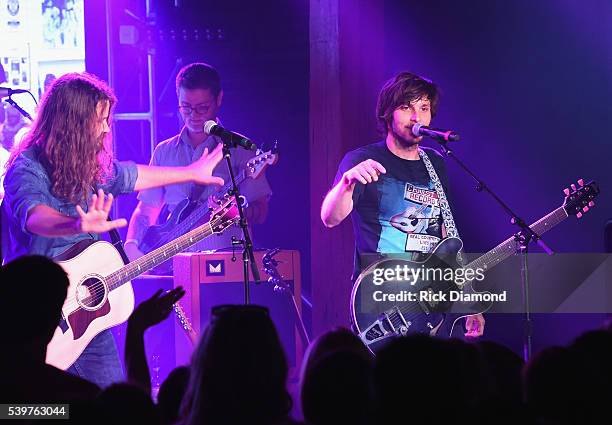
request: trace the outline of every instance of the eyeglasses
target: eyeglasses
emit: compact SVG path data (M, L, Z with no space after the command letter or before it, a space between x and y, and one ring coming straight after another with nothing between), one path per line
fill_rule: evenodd
M205 105L198 105L194 107L190 106L182 106L182 105L178 107L180 112L184 114L189 115L194 111L198 113L199 114L203 114L207 113L210 107L211 106Z

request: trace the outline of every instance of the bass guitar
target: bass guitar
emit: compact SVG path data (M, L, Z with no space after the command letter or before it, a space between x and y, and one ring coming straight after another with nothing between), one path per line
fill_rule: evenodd
M474 303L473 299L483 299L488 292L476 292L472 286L473 276L460 282L444 279L441 273L423 273L424 270L450 270L455 273L458 269L486 271L517 252L517 240L514 236L507 239L485 254L466 265L462 265L461 253L463 245L461 240L453 237L442 240L423 262L418 262L390 256L372 264L361 273L353 286L350 309L352 322L359 336L366 345L374 352L390 338L411 333L422 333L450 337L458 321L466 316L485 312L493 304L489 302ZM579 180L579 188L565 189L565 197L562 205L529 226L537 235L541 235L559 224L572 214L579 217L593 205L592 201L599 193L598 183L592 182L585 185L583 181ZM413 278L392 279L381 284L381 270L395 270L397 268ZM422 291L428 294L447 294L452 291L463 294L459 301L452 302L450 297L439 297L431 301L423 300ZM401 295L393 300L381 295L381 286Z
M61 369L67 369L73 364L93 338L104 330L126 321L134 309L134 296L131 280L209 236L220 233L239 219L238 212L234 198L228 196L218 201L219 206L212 212L210 221L154 250L129 264L125 265L119 253L112 244L102 241L78 243L60 256L55 258L56 262L67 272L69 279L68 295L62 309L60 322L47 349L46 362Z
M155 225L148 228L142 240L139 245L139 250L145 254L168 242L180 236L199 224L210 212L210 208L207 202L198 202L197 200L183 199L176 207L163 225ZM278 160L277 146L275 142L274 147L270 150L257 155L247 162L245 169L240 172L236 177L237 184L239 185L248 178L254 179L258 178L269 165L275 164ZM217 192L226 195L231 189L231 182L229 182Z

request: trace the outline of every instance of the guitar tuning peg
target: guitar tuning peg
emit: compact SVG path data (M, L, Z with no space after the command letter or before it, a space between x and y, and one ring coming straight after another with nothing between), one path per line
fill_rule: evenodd
M577 213L577 218L581 218L582 217L582 213L580 212Z
M575 184L572 183L570 186L572 190L572 191L576 191L576 187Z
M588 206L584 206L586 207L583 207L582 211L583 209L583 213L584 211L585 213L589 210Z
M590 201L588 205L590 207L592 207L596 204L592 201Z
M582 188L584 185L584 181L583 179L580 179L579 178L578 183Z
M569 196L570 192L571 191L567 188L566 187L563 191L566 196Z

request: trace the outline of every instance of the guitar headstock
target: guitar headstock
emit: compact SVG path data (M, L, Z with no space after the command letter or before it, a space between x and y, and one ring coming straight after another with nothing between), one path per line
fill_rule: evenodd
M254 179L258 178L260 174L264 171L266 167L270 165L274 165L278 160L278 153L277 142L275 142L273 148L269 150L264 152L258 153L258 155L249 160L246 165L246 172L248 176Z
M265 273L269 275L268 283L269 282L275 285L274 291L280 290L288 289L288 284L284 280L281 274L278 269L279 261L273 257L280 252L280 248L273 248L275 249L268 250L262 258L262 263Z
M563 206L564 209L568 215L575 215L579 218L591 208L594 206L593 200L597 197L600 191L597 183L593 181L586 184L580 178L577 182L578 186L571 184L569 188L564 189L565 196Z
M265 272L272 277L276 277L280 276L276 267L278 266L278 261L273 257L280 252L280 248L273 248L275 249L268 250L262 258L262 264Z
M194 346L197 342L197 336L190 321L184 311L180 303L178 301L173 305L173 309L180 324L183 329L187 334Z
M222 198L214 200L218 206L212 211L210 221L209 221L212 232L218 234L222 233L227 228L239 220L239 213L236 204L235 198L226 194Z

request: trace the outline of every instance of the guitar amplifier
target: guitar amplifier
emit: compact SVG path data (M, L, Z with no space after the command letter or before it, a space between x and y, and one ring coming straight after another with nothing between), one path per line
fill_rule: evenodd
M183 286L187 293L180 302L196 334L200 335L209 322L212 307L224 304L244 304L244 294L242 251L236 251L234 262L232 252L202 253L185 253L175 256L173 260L174 278L174 286ZM263 271L262 258L267 251L254 251L255 258L261 278L261 284L249 283L251 303L268 307L286 353L290 369L289 376L291 380L298 378L304 349L297 326L298 324L290 294L273 290L273 284L267 282L268 275ZM300 262L299 252L295 250L282 250L273 257L279 262L278 269L284 280L288 282L296 300L298 311L302 313ZM177 365L188 364L193 350L192 343L179 322L175 320L175 345Z

